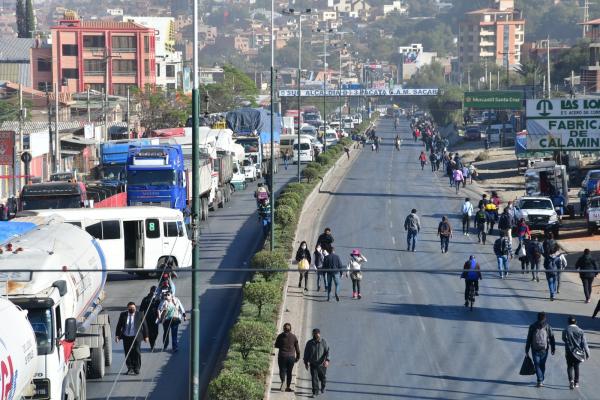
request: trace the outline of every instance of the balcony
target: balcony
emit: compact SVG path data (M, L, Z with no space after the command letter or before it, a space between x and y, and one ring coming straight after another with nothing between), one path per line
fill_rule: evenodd
M491 47L495 46L494 42L483 40L479 42L480 47Z
M480 36L494 36L495 34L495 32L493 31L485 30L481 30L480 32Z
M135 53L137 50L138 49L134 47L132 48L117 48L113 47L112 52L115 53Z
M122 71L114 71L113 69L112 74L115 76L134 76L138 73L137 72L136 70Z
M84 71L84 76L103 76L105 75L105 71Z

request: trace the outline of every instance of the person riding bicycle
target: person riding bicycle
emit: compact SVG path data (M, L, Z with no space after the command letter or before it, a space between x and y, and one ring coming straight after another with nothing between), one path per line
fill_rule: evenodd
M465 279L465 290L464 294L465 302L465 306L469 306L470 296L470 289L471 285L474 285L474 296L478 296L479 285L478 281L482 279L481 271L480 270L480 266L473 255L471 255L464 265L464 270L461 274L461 279Z
M254 197L255 197L257 202L257 206L260 207L260 204L265 202L268 203L270 195L269 192L268 188L263 185L262 183L258 183L258 186L255 192Z
M176 289L173 279L177 278L177 274L173 269L174 260L170 257L163 260L158 269L161 273L158 285L155 292L155 297L160 298L164 293L168 292L175 295Z

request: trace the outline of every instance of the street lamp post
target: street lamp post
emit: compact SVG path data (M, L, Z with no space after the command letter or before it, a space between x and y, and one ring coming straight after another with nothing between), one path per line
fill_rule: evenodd
M327 147L326 138L326 99L327 77L327 43L328 35L335 31L332 29L327 29L317 28L316 32L323 33L323 55L324 59L323 66L323 151L326 151Z
M274 152L274 104L275 98L274 91L275 77L274 54L275 41L274 38L274 0L271 0L270 31L271 58L270 75L270 151L270 170L267 175L270 182L267 182L270 192L270 251L274 252L274 206L275 200L273 184L273 174L275 169Z
M301 110L301 84L302 58L302 16L310 14L313 10L307 9L304 11L297 11L291 8L287 10L284 10L284 14L286 14L298 17L299 26L298 43L298 64L297 87L297 144L298 148L297 153L297 179L299 183L301 180L300 153L300 146L301 126L300 122Z

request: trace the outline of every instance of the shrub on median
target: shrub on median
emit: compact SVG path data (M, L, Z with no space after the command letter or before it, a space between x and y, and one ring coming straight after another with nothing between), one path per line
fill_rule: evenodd
M213 399L224 400L262 400L264 391L262 385L249 375L235 371L228 371L224 370L220 375L209 384L209 397Z
M246 360L251 351L261 346L265 346L271 342L273 334L267 325L258 321L250 320L239 320L234 326L231 333L231 344L233 345L235 350L239 351L243 359Z
M251 264L253 268L258 270L266 280L270 280L271 277L277 273L271 272L260 272L262 270L283 269L287 269L288 267L287 257L283 254L279 252L272 252L265 250L263 250L256 253L252 259Z
M275 219L276 223L283 225L288 225L295 221L297 212L289 206L281 205L275 208Z
M277 303L281 297L280 286L268 281L259 280L254 282L247 283L244 288L243 295L245 300L254 305L258 308L258 313L257 318L261 318L263 306Z
M315 168L308 168L308 167L303 170L303 175L307 180L309 183L319 178L321 174L319 169Z

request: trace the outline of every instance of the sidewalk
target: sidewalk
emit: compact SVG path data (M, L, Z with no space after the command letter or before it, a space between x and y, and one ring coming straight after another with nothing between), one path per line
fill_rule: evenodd
M314 251L315 241L324 228L320 223L322 211L326 210L332 197L331 193L336 191L339 185L360 153L361 148L355 149L351 147L350 160L343 154L330 171L325 175L321 184L316 187L306 200L299 220L294 242L294 251L302 240L307 240L309 250ZM307 299L302 288L298 288L298 274L288 273L282 311L278 323L278 334L282 331L283 324L289 322L292 326L292 332L297 336L301 352L303 352L305 343L311 336L312 327L308 325L309 321L311 302L304 299ZM301 360L295 365L292 380L292 388L296 392L283 392L279 391L280 384L279 371L277 364L277 350L273 350L271 362L271 377L267 389L266 399L279 400L296 399L296 396L311 395L298 390L296 385L298 374L304 377L307 373ZM311 273L309 279L311 286L315 281L315 274Z

